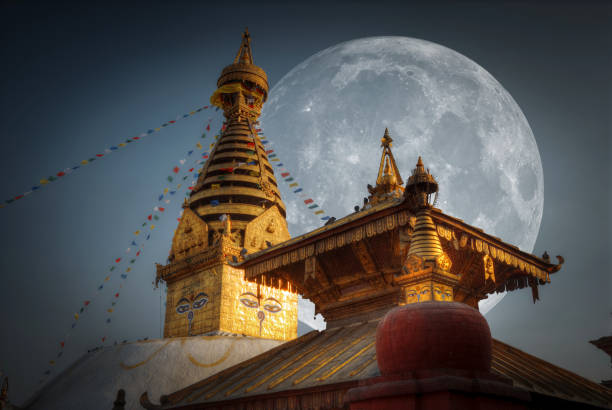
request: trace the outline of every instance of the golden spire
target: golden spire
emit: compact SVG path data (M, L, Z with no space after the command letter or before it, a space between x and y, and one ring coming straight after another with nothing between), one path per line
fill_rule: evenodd
M234 60L234 65L239 63L244 64L253 64L253 60L252 53L250 45L250 35L248 32L248 28L245 28L245 32L243 34L242 42L237 54Z
M435 261L443 252L443 251L433 220L425 210L422 210L417 213L415 227L410 240L410 246L408 256L415 255L427 261Z
M384 135L381 140L381 146L383 150L381 157L378 174L375 187L368 186L368 190L370 194L368 201L371 205L391 199L400 198L404 190L402 186L403 182L401 177L393 155L391 151L392 140L386 127Z
M218 88L211 98L212 103L222 108L227 119L224 130L219 137L201 173L189 199L189 207L201 217L209 226L211 232L224 230L229 235L234 228L232 236L235 243L248 249L260 249L262 242L278 243L280 238L289 239L285 218L286 213L275 178L273 169L264 145L258 135L259 130L256 122L267 96L268 89L267 78L264 70L253 64L249 32L245 30L239 50L233 63L223 69L218 81ZM279 227L275 233L279 238L259 238L255 240L249 237L251 229L246 229L251 223L265 213L266 220L274 219L274 225ZM224 215L228 215L226 220L220 219ZM229 232L226 227L228 223L231 227Z
M421 157L419 156L416 166L408 180L404 193L404 194L408 201L408 205L413 212L417 212L419 209L428 208L436 203L438 191L438 184L434 177L425 168Z

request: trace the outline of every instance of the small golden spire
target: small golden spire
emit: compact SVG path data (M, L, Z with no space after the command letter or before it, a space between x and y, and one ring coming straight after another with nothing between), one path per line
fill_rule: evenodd
M370 194L368 201L371 205L385 201L400 198L403 192L402 180L393 155L391 149L393 139L390 137L388 128L385 128L384 135L381 140L381 147L383 147L380 164L375 187L368 185L368 190Z
M234 65L239 63L244 64L254 64L253 62L252 51L250 45L250 35L247 28L245 28L242 39L241 45L236 56L234 60Z
M435 202L437 198L438 188L437 180L425 168L421 157L419 156L416 166L406 184L404 194L408 199L408 204L415 213L418 209L431 207Z
M381 147L388 148L390 148L392 145L392 141L394 140L390 137L389 133L388 128L385 128L385 132L383 137L381 140Z

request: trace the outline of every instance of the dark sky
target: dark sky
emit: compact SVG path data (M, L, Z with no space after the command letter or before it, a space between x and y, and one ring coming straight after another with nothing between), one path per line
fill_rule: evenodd
M0 12L1 53L0 134L0 200L8 199L29 190L38 181L122 141L208 103L221 68L232 61L245 25L252 33L255 62L267 71L271 87L296 64L324 48L355 38L385 35L409 36L436 42L464 54L490 72L518 102L533 130L543 163L545 197L543 219L534 253L562 254L568 262L540 292L541 301L533 305L529 289L512 293L487 315L494 337L592 379L612 378L608 357L587 342L612 333L611 222L611 176L612 12L604 3L469 2L457 3L358 2L348 3L227 2L227 7L200 2L130 3L123 2L38 4L26 0L2 1ZM154 262L165 262L180 205L180 196L169 203L120 293L111 324L105 323L107 308L120 282L113 276L102 292L97 292L115 258L122 257L141 224L151 212L171 170L198 141L208 119L219 128L219 113L202 112L94 163L0 210L0 275L0 370L11 377L11 395L18 403L30 396L59 350L59 342L66 341L65 353L53 368L54 374L93 346L118 340L160 336L161 290L153 290ZM83 300L96 299L69 337L65 337Z

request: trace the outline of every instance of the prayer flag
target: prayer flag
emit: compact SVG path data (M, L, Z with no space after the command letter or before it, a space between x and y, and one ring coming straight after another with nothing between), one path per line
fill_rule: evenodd
M324 216L326 217L322 217L321 220L327 220L331 218L328 216Z
M87 306L91 303L90 302L89 300L85 301L84 300L84 305Z
M289 172L285 172L281 174L282 177L286 177L290 175L290 174Z
M114 261L117 263L119 263L121 260L121 258L118 258Z
M165 208L161 207L159 207L159 211L162 212L164 212Z
M309 204L314 202L313 200L309 198L309 199L304 200L305 205L306 204Z
M116 293L115 296L117 299L119 297L119 293Z
M210 131L210 124L208 124L206 128L206 131Z
M138 230L134 232L134 235L139 235L140 231Z
M146 218L149 220L153 219L152 218L152 215L150 215Z
M308 206L309 209L313 209L318 207L318 205L316 204L312 204L314 205Z
M316 211L315 214L315 215L322 214L325 212L322 210L318 210L320 211Z
M290 177L292 178L286 178L285 181L288 182L294 181L294 178Z
M121 274L121 277L124 279L126 279L128 275L126 274Z
M76 313L74 315L75 320L78 320L79 319L79 315L80 314Z
M150 229L153 230L155 227L155 225L151 225Z
M114 311L112 310L114 309L111 308L107 309L107 311L108 313L112 313Z
M173 168L173 172L176 173L178 173L180 169L178 169L180 168L176 166Z
M298 186L298 183L296 182L289 184L289 187L294 187ZM302 190L300 187L299 189L294 191L294 193L297 193L302 191Z

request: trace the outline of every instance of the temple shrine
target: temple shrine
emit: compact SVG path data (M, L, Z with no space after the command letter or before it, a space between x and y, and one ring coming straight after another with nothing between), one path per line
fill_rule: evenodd
M396 409L612 409L612 390L492 338L488 325L478 310L478 302L498 292L530 291L534 304L539 298L539 287L547 285L564 264L561 255L554 264L546 253L539 258L435 208L440 187L422 158L414 158L415 167L404 181L392 152L392 133L382 129L379 173L363 183L367 198L353 213L292 239L287 228L286 210L260 134L258 120L269 89L265 71L254 64L250 36L246 31L233 63L223 69L210 102L223 110L226 123L189 197L183 204L184 212L173 238L168 264L156 266L156 281L168 285L163 339L121 346L90 354L54 382L29 409L61 408L64 401L90 387L92 396L100 390L95 382L78 384L101 367L112 372L103 379L117 381L105 387L105 402L95 403L86 394L78 403L92 403L86 408L131 409L336 409L369 410ZM328 325L326 329L297 336L297 295L311 300ZM0 410L8 403L6 386L0 394Z
M145 391L140 400L145 409L477 409L567 408L611 408L612 396L610 390L491 338L488 325L478 310L478 302L491 294L529 288L534 302L539 298L538 288L551 282L551 276L560 270L564 258L553 264L547 254L539 258L435 208L439 186L420 156L405 185L392 152L392 139L388 130L384 130L379 171L374 185L367 185L368 197L355 212L298 237L290 238L285 219L285 210L256 125L269 88L264 71L253 64L249 33L245 33L234 63L223 69L211 102L224 109L227 125L184 208L188 218L183 218L173 241L171 263L157 269L157 278L169 284L165 337L211 332L233 332L288 341L278 347L152 402ZM295 338L297 293L311 300L327 322L327 328ZM207 296L209 313L197 312L203 318L187 323L180 307L204 292ZM273 302L276 312L265 307Z

